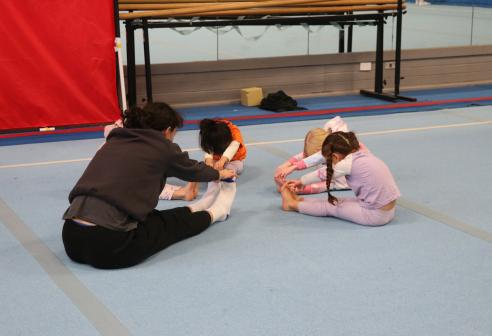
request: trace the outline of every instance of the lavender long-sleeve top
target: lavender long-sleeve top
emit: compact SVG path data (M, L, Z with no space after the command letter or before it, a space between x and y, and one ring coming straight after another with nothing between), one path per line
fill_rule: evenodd
M351 154L334 166L333 179L342 176L346 176L347 183L353 191L363 207L369 209L378 209L399 198L401 194L392 174L386 164L381 160L368 151L360 150ZM301 178L301 182L305 185L321 181L326 180L326 169L321 169L306 175Z

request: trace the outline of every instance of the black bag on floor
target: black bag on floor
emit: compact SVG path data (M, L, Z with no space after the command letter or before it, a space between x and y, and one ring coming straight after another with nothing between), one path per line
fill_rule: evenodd
M262 110L263 109L275 112L281 112L297 110L304 110L306 109L297 105L298 102L281 90L279 92L273 93L268 94L265 98L263 98L259 106Z

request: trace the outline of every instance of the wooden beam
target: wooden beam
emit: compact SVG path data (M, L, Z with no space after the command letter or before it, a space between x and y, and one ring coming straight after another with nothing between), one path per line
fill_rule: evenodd
M396 11L398 6L396 5L376 5L370 6L342 6L319 8L296 8L298 9L280 8L249 9L239 10L221 11L213 12L195 12L186 14L174 15L171 17L196 17L219 16L231 16L262 15L289 14L293 15L308 14L338 13L347 12ZM139 16L135 15L130 15L127 13L120 13L120 19L124 20L128 18L135 18ZM169 16L152 16L156 18L164 18ZM133 14L137 14L140 12L132 13ZM402 9L406 9L404 5Z
M130 10L135 11L168 9L185 8L195 7L200 4L195 3L171 4L155 4L144 3L140 4L119 4L119 10L126 11ZM309 4L309 8L318 7L326 7L344 5L360 5L397 4L397 0L331 0L329 1L323 1L311 4ZM306 4L293 4L280 7L273 7L276 8L306 8ZM249 2L253 8L255 3Z
M205 5L189 8L169 9L138 12L123 14L122 19L132 19L148 17L168 17L185 16L196 15L196 13L200 13L215 12L233 10L247 9L253 7L248 3L243 3L239 2L237 3L230 3ZM260 2L254 5L255 8L264 7L281 6L285 4L306 4L318 2L320 0L270 0L266 1Z
M179 3L209 3L211 4L230 3L251 2L251 0L119 0L119 4L138 4L142 3L153 4L158 4ZM269 1L271 0L255 0L255 2L262 2Z

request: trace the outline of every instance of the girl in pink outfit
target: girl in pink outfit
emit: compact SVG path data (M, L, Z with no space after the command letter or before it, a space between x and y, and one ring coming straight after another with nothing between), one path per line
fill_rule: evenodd
M182 187L166 183L160 195L159 194L159 199L164 200L183 200L190 201L195 199L197 195L199 190L199 186L197 182L189 182L184 186ZM121 119L120 119L111 124L104 127L104 138L106 138L112 130L116 128L123 127L123 123Z
M354 222L361 225L378 226L386 224L394 218L396 201L400 196L400 192L390 171L385 163L368 151L361 150L358 140L353 132L334 132L325 139L322 146L322 154L326 161L326 168L323 174L319 171L305 175L299 180L287 181L281 188L282 200L282 208L287 211L294 211L313 216L331 216ZM355 192L355 197L344 198L339 200L328 192L328 200L321 198L304 199L295 195L295 190L303 187L303 185L326 180L326 185L330 185L332 178L345 176L348 186Z
M317 128L310 130L305 137L304 148L303 152L296 154L277 168L274 177L275 182L279 188L285 183L287 176L296 170L302 170L321 165L325 162L320 150L322 142L330 133L340 131L348 132L348 128L347 124L340 116L336 116L324 124L323 129ZM324 180L320 182L304 185L302 189L297 190L297 194L313 194L325 192L328 188ZM330 189L341 190L349 188L344 176L338 178L334 178L330 185ZM327 167L322 166L322 170Z

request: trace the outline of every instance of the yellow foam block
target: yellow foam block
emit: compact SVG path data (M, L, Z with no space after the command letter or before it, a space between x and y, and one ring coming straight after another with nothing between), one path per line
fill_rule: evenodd
M262 88L256 87L252 87L248 88L245 88L241 90L241 104L245 106L256 106L260 104L262 99L263 99L263 93Z

